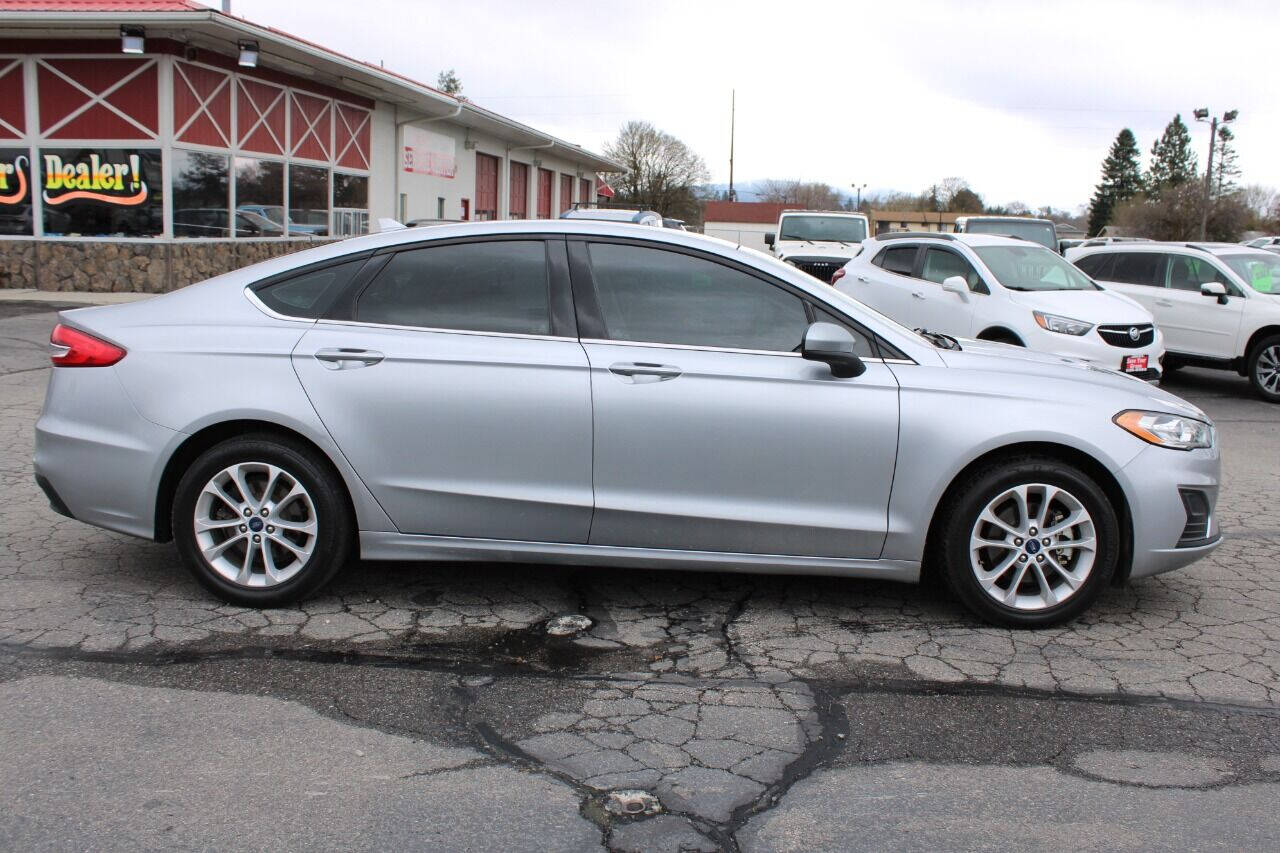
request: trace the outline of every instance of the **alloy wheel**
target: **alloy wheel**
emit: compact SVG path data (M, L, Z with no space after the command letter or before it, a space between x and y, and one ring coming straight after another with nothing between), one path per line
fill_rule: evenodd
M1256 360L1255 371L1256 380L1261 388L1270 394L1280 394L1280 344L1273 344L1260 351Z
M1039 611L1055 607L1072 597L1084 584L1093 568L1098 546L1093 519L1081 501L1064 488L1041 483L1032 483L1009 488L992 499L980 513L972 529L969 551L971 568L983 591L999 604L1022 611Z
M317 515L312 497L296 476L278 466L263 462L244 462L224 468L206 483L195 502L194 529L197 546L206 563L226 580L244 587L267 588L287 582L305 567L315 547L318 531Z

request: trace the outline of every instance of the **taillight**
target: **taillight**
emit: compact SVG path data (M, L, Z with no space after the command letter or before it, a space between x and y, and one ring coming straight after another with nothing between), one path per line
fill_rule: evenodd
M53 365L63 367L100 367L114 365L126 355L125 350L79 330L58 323L53 330L50 340L50 357Z
M830 284L833 286L846 274L845 270L842 266L834 272L831 278Z

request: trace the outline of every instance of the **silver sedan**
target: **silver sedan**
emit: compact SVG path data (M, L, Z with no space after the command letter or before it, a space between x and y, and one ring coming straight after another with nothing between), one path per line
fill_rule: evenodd
M1109 585L1184 566L1215 548L1220 538L1213 512L1220 472L1214 429L1204 413L1177 397L1115 372L1007 346L912 332L784 263L747 249L685 232L600 222L565 220L468 224L371 235L274 259L145 302L63 312L51 340L51 381L36 437L35 470L53 508L83 522L176 545L194 576L217 597L249 606L275 606L316 592L355 554L372 559L513 561L834 575L913 582L934 566L968 608L993 623L1030 628L1076 617Z

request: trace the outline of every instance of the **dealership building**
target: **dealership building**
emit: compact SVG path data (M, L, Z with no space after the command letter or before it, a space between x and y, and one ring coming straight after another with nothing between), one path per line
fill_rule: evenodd
M383 218L418 221L553 217L579 202L595 202L601 174L620 170L620 163L383 68L189 0L7 0L0 4L0 287L57 290L164 291L317 242L367 233Z

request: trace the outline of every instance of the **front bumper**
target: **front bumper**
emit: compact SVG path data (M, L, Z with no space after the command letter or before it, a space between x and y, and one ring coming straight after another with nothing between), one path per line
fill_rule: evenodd
M1114 346L1101 339L1094 330L1083 336L1070 336L1036 328L1033 339L1026 342L1029 348L1085 361L1098 367L1122 372L1125 359L1132 356L1147 356L1148 370L1143 373L1130 373L1138 378L1153 381L1159 379L1161 374L1160 362L1165 353L1162 333L1157 329L1152 342L1146 346L1132 349Z
M1127 486L1133 528L1133 558L1129 578L1141 578L1183 567L1210 553L1221 543L1222 536L1216 519L1216 502L1219 490L1220 455L1217 447L1186 452L1149 445L1121 470ZM1183 492L1199 493L1208 509L1208 522L1189 513Z

